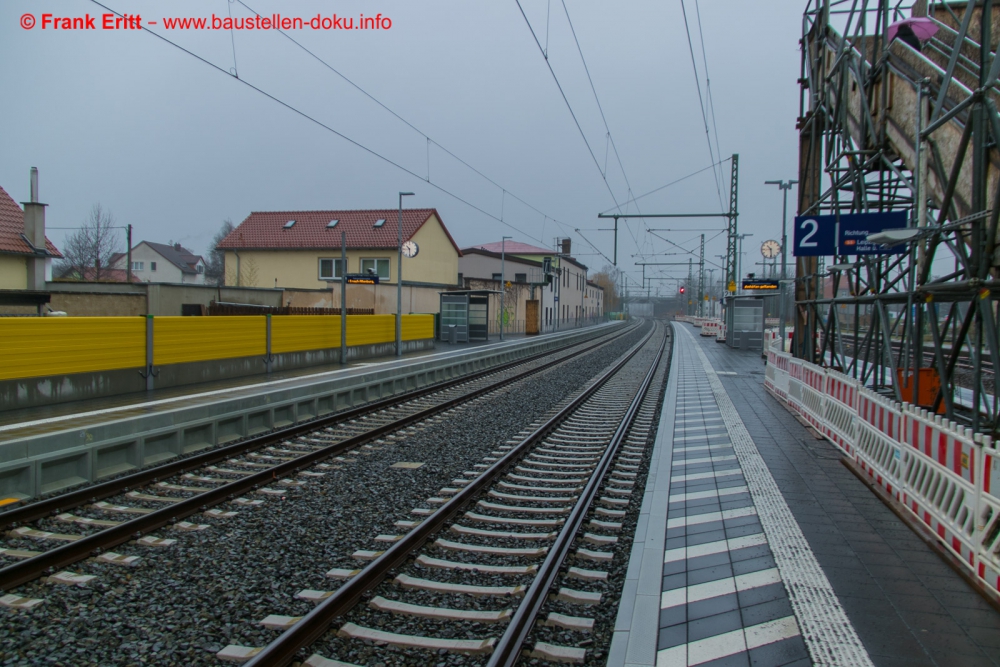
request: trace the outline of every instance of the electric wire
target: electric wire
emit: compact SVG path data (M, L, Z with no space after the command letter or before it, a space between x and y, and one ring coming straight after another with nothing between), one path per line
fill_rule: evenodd
M660 191L666 188L674 185L710 169L712 169L732 159L730 158L726 158L666 184L636 197L624 203L627 204L633 202ZM610 213L613 209L607 209L601 213L604 214Z
M362 87L323 59L284 30L278 28L276 31L356 90L425 139L428 143L432 144L452 158L491 184L533 211L546 218L550 218L565 230L571 229L570 225L544 212L518 196L431 137L405 118L375 97ZM235 0L250 12L259 17L259 13L242 0ZM428 176L420 179L432 184L429 175L429 152L428 155ZM534 237L528 237L536 240L543 241Z
M412 170L370 148L274 95L242 78L237 78L231 73L190 50L142 25L141 29L183 52L215 70L244 85L292 112L348 142L352 145L398 169L430 185L439 191L530 239L544 243L544 241L515 226L441 186L429 181ZM124 15L97 0L89 0L94 4L119 17ZM566 225L553 218L551 218L559 224Z
M696 86L699 102L700 109L702 113L708 147L710 152L710 158L713 164L716 160L709 130L708 121L700 83L697 67L685 4L684 0L680 0L687 39L696 82ZM715 177L718 196L721 210L725 210L722 198L720 180L718 174L713 171Z
M721 145L719 141L716 121L714 109L714 101L711 89L705 45L700 14L700 9L699 0L695 0L696 12L697 21L704 68L706 79L706 97L715 139L716 153L721 161ZM729 190L725 186L725 179L720 166L719 173L719 177L724 189Z

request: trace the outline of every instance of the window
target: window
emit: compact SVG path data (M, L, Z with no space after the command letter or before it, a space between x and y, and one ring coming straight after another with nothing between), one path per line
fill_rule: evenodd
M330 220L326 226L329 229L336 227L339 221L338 219L332 219L334 220Z
M495 281L501 281L502 279L502 274L500 273L493 273L492 276L492 280Z
M463 273L459 272L457 278L457 283L455 284L462 285L463 285L464 276Z
M288 220L284 225L284 229L289 229L293 227L297 221L293 220Z
M200 274L204 273L205 268L203 264L198 264L196 268L198 274L199 273ZM155 271L155 262L151 262L151 270Z
M151 261L150 264L150 269L151 271L155 271L157 270L157 266L155 261ZM203 267L198 267L200 268L199 272L203 272Z
M517 283L527 283L527 273L515 273L515 277L514 281Z
M380 219L376 220L373 226L374 228L378 228L383 226L385 223L385 219Z
M342 259L319 258L319 280L330 280L342 278Z
M361 272L365 274L374 272L380 279L388 279L390 276L390 260L386 258L380 258L376 259L361 259Z
M142 271L144 266L144 262L140 261L133 261L132 264L132 271Z

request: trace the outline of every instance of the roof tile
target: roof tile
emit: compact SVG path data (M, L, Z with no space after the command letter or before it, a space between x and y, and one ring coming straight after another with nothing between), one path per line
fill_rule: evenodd
M306 211L253 212L218 245L218 249L340 249L341 232L345 232L347 248L366 249L397 248L398 209L380 210L342 210ZM408 240L433 216L441 219L435 208L425 209L403 209L403 239ZM442 223L442 227L460 256L461 252ZM386 220L382 226L374 227L375 222L381 219ZM288 229L284 226L292 219L296 223ZM339 221L334 227L327 226L334 219Z
M1 186L0 189L0 252L6 252L28 254L34 254L32 249L21 235L25 233L24 214L21 208ZM54 257L61 259L62 255L50 240L46 239L46 248Z

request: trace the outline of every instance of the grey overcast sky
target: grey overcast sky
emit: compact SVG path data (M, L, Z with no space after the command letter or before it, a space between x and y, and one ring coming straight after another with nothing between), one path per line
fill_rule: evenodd
M224 218L239 224L252 210L396 208L398 191L415 191L406 206L435 207L460 246L499 240L502 235L551 247L557 236L574 236L574 253L595 272L608 263L573 230L577 228L605 255L612 255L612 236L596 215L630 199L647 192L711 165L680 0L608 2L565 0L624 171L613 154L561 0L520 0L530 27L515 0L344 0L101 0L112 11L141 15L144 25L221 69L214 68L145 31L58 31L42 27L42 15L100 17L106 10L90 0L4 0L0 5L0 83L4 92L0 183L18 202L28 199L28 168L38 166L49 228L79 226L95 202L113 210L119 224L134 224L134 240L176 241L202 253ZM708 93L698 22L700 16L721 156L740 154L739 231L755 235L744 244L747 265L760 261L759 242L780 237L781 195L762 181L796 176L799 52L802 1L685 0L703 98ZM166 17L250 17L251 9L264 16L388 16L392 28L376 31L290 30L290 36L420 131L416 132L277 31L165 30ZM646 232L646 227L718 230L722 220L632 221L619 232L619 267L638 279L638 261L687 261L687 254ZM636 202L640 212L718 212L722 206L710 169ZM242 83L248 83L418 175L408 174ZM533 29L586 136L584 141L534 39ZM696 252L698 231L659 233ZM706 260L725 251L723 235L707 244ZM500 190L440 149L444 147L500 185ZM686 273L686 268L649 268L648 273ZM53 229L49 236L58 246L69 232ZM506 224L435 188L435 183ZM32 30L20 26L26 12L37 19ZM722 165L723 201L731 164Z

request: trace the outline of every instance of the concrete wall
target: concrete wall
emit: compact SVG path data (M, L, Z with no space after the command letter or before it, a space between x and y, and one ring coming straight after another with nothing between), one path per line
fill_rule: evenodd
M375 314L396 314L396 285L389 283L376 286L366 285L347 285L346 290L346 302L348 308L375 308ZM418 286L405 284L405 273L402 291L402 314L419 313L439 313L439 293L451 286ZM340 308L340 285L333 282L330 290L306 290L284 289L284 304L299 307Z
M192 285L167 285L151 283L147 285L149 314L160 316L182 315L182 304L200 304L207 307L211 301L272 306L283 305L283 294L281 290L267 289L238 288Z
M0 289L27 289L27 261L24 256L8 254L0 254Z
M145 294L115 293L52 291L49 305L52 310L66 312L68 316L82 317L93 316L139 316L147 314L147 299Z

